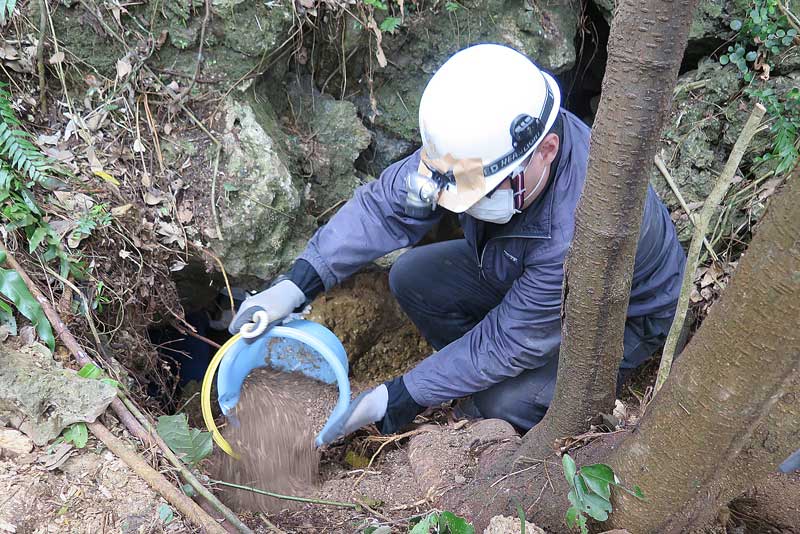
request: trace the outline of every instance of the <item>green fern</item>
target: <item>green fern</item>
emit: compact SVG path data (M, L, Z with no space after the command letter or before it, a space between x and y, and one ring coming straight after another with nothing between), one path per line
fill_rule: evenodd
M11 94L5 89L8 85L0 82L0 157L6 160L10 166L28 177L31 181L39 183L47 180L47 175L51 169L42 153L30 141L31 135L21 129L21 125L11 105Z
M0 0L0 25L4 25L6 22L6 12L9 18L12 16L17 0Z

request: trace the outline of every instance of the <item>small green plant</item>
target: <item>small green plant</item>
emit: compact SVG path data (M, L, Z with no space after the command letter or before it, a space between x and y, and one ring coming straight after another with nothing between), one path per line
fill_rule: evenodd
M76 246L84 239L90 236L95 229L109 226L114 218L108 210L107 204L102 203L95 205L78 220L75 227L69 235L68 240L70 246Z
M11 104L11 94L6 90L7 84L0 82L0 212L3 216L6 231L20 230L28 241L29 252L33 253L43 246L42 259L47 262L58 258L62 276L66 277L71 270L77 275L78 265L65 252L58 235L46 221L43 213L37 204L31 188L37 183L48 185L52 181L47 174L53 169L47 157L38 150L30 141L30 135L23 131Z
M63 441L67 443L71 443L78 448L84 448L88 441L88 430L86 424L82 422L71 424L63 433Z
M388 5L384 2L381 0L363 0L364 4L368 6L370 6L382 11L387 11L388 9Z
M637 486L630 490L620 484L611 467L605 464L596 464L584 466L578 470L574 460L567 454L563 454L562 463L565 477L570 487L568 498L571 504L566 513L566 523L569 528L579 527L582 534L588 534L587 521L587 516L601 522L606 521L613 508L610 501L612 485L644 501L644 495L641 489Z
M89 363L84 365L78 373L78 376L89 379L95 379L119 389L120 386L119 382L110 378L106 377L102 369L91 363Z
M456 515L451 512L443 511L445 512L432 512L423 518L409 530L410 534L475 534L474 526L463 518Z
M51 326L41 306L28 289L24 281L14 269L0 269L0 294L13 304L22 315L29 319L35 328L38 336L52 351L55 347L55 342ZM12 314L12 309L7 302L0 300L0 311L6 314ZM0 252L0 265L6 260L5 252Z
M773 121L770 131L773 137L772 150L757 158L754 162L758 163L772 160L776 162L775 174L780 175L793 169L800 156L798 152L798 139L800 139L800 88L794 86L785 94L784 98L780 98L771 87L763 88L752 86L746 89L746 93L753 99L762 103Z
M95 295L92 301L92 309L100 313L102 313L104 306L111 303L111 299L104 294L105 286L104 282L100 281L96 287Z
M381 23L379 27L380 30L386 32L393 33L396 29L400 27L401 23L401 19L398 17L386 17Z
M458 2L452 1L448 1L445 5L445 10L450 13L452 13L462 9L462 7Z
M755 0L750 6L749 10L743 20L737 19L732 20L730 24L731 29L738 32L735 42L727 48L727 53L720 55L719 60L722 65L731 64L738 68L742 77L748 82L752 81L755 76L755 70L751 69L751 64L755 68L755 63L760 60L763 69L763 65L769 65L771 57L780 53L786 48L791 46L798 33L796 29L791 27L785 14L780 9L778 5L779 0Z

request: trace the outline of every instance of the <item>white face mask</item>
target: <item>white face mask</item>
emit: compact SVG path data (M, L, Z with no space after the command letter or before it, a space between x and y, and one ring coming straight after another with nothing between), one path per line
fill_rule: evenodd
M487 196L482 198L466 211L466 213L479 220L496 224L504 224L510 221L515 213L519 213L522 211L514 209L514 192L510 189L501 189L496 191L489 197ZM547 169L545 166L537 183L523 199L523 204L538 188L544 178Z

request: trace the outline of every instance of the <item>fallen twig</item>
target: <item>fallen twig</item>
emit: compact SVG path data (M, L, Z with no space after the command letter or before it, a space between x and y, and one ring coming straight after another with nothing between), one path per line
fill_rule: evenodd
M218 484L222 486L229 487L268 496L279 499L313 504L317 504L350 508L358 508L359 505L355 503L349 503L343 502L293 496L284 495L263 490L256 488L223 481L219 480L209 479L212 483Z
M218 523L196 503L176 488L161 474L148 465L137 453L129 448L119 439L115 436L100 422L88 423L89 430L99 439L116 455L120 458L135 472L191 522L205 530L205 532L215 534L227 534L225 529Z
M687 261L676 312L665 344L655 385L655 395L668 377L674 358L678 350L678 342L685 323L695 273L699 261L700 249L705 238L711 219L727 192L730 186L740 162L766 111L765 107L757 102L734 145L727 161L713 189L706 200L699 215L687 256Z
M149 422L132 400L119 391L118 396L111 402L111 406L120 421L129 431L133 435L149 446L156 445L160 448L165 457L175 466L183 477L200 495L206 499L229 521L243 534L252 534L251 530L227 507L222 503L206 488L197 479L163 441ZM96 364L88 355L71 333L55 310L50 302L41 292L28 274L4 246L0 242L0 250L6 254L6 261L21 277L30 291L42 307L45 314L59 338L75 358L79 365Z

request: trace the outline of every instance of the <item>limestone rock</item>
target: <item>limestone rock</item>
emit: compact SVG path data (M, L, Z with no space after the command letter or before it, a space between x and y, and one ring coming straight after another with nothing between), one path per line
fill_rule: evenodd
M27 437L21 432L17 430L9 428L0 428L0 456L16 456L22 454L26 454L32 451L33 447L33 443L31 439Z
M255 103L243 98L229 97L224 104L224 131L221 137L223 152L219 181L225 191L224 199L220 203L219 214L222 238L213 241L212 246L224 263L229 274L235 276L251 276L266 280L278 274L299 254L312 231L312 219L304 212L303 185L293 178L288 168L288 157L281 146L281 132L268 102Z
M26 346L16 349L7 342L0 345L0 415L30 437L36 445L40 446L55 438L68 426L76 422L92 422L102 413L116 396L116 388L97 380L80 378L74 370L65 369L55 361L46 349L40 345Z
M395 34L384 33L383 48L389 62L386 68L374 70L374 90L378 113L374 123L386 135L413 143L419 143L418 122L418 106L423 89L432 75L447 58L457 51L471 44L491 42L509 45L525 53L547 71L559 73L571 68L576 58L574 42L578 24L578 11L569 0L548 0L532 3L519 0L488 0L469 4L452 11L427 11ZM362 115L369 118L373 115L369 98L369 89L364 85L358 103ZM383 160L391 159L381 155L378 145L376 158Z
M723 66L710 58L700 62L698 69L687 73L680 78L676 88L671 111L662 135L658 152L688 204L697 211L710 192L754 104L740 94L744 83L731 65ZM685 243L691 238L692 228L668 184L654 165L651 175L651 182L661 198L673 212L681 241ZM748 177L752 171L756 179L764 177L775 167L771 162L755 166L753 160L771 150L772 136L767 129L754 137L739 169ZM772 77L767 84L756 81L754 88L771 88L780 100L792 88L800 84L800 71L783 76ZM763 213L765 202L756 198L748 213L731 213L727 223L728 229L738 226L748 216L757 219ZM738 185L734 183L733 190L737 190Z
M211 11L205 34L203 73L203 79L235 81L262 63L263 58L279 48L286 38L293 23L293 12L290 2L247 2L240 0L214 0L211 4ZM127 7L121 14L122 26L137 27L134 20L152 22L153 38L165 37L164 43L155 47L150 63L160 69L192 76L196 66L199 42L205 10L202 0L174 0L163 3L151 2ZM52 21L60 41L71 53L104 75L114 77L116 61L125 55L123 47L107 34L94 15L77 2L74 6L57 5L52 15ZM105 25L117 27L110 14L105 13ZM135 48L137 42L130 40L129 45ZM185 78L178 78L178 82L184 82ZM32 10L39 9L34 4Z
M295 140L288 131L290 143L288 150L293 150L301 175L309 176L310 190L310 213L319 215L352 196L354 190L370 178L358 174L353 164L370 143L371 135L358 116L355 106L350 101L336 99L320 92L311 84L310 78L303 78L302 81L296 79L288 88L288 96L294 116L294 126L301 129L303 133Z
M504 516L493 516L490 521L483 534L521 534L521 523L520 518ZM525 521L525 534L547 534L544 530L532 523Z

